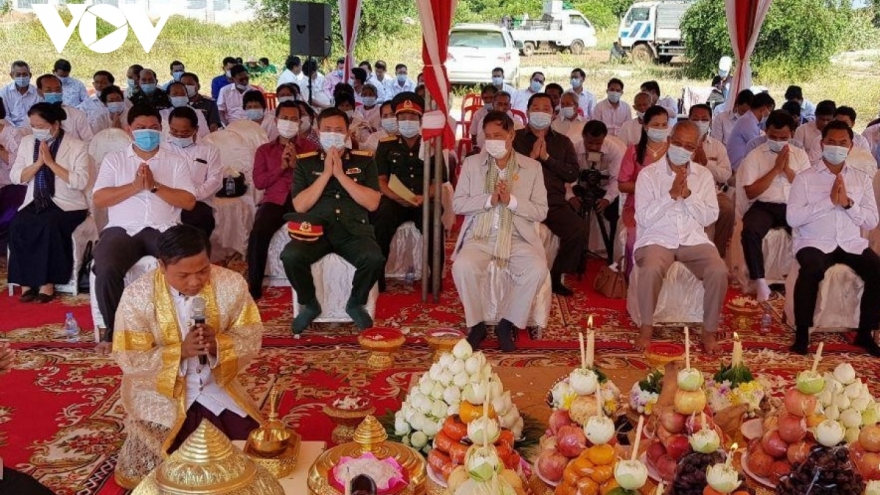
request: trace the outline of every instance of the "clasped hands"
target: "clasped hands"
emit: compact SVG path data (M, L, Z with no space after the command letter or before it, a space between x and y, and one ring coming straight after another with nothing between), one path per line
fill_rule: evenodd
M500 203L506 206L509 205L511 196L508 190L506 182L499 180L496 185L491 197L491 206L495 206Z
M211 355L215 358L217 353L216 342L216 332L213 328L206 324L196 324L187 334L182 343L181 358L186 359L194 357Z
M52 156L48 145L46 141L41 141L39 147L38 159L35 164L37 165L37 169L44 165L48 166L51 168L57 168L58 164Z
M155 185L155 181L151 169L147 163L142 163L138 168L134 181L132 183L133 187L138 191L152 189Z
M684 199L688 198L690 196L691 192L688 187L687 180L687 174L688 172L687 167L682 167L678 169L674 169L675 177L669 193L673 200Z
M847 194L845 183L841 174L837 174L831 189L830 198L833 205L838 206L845 207L849 206L851 200L850 199Z
M331 175L339 179L345 176L342 158L344 152L344 148L331 148L325 151L324 168L323 175Z
M545 136L542 135L538 137L533 146L529 156L533 159L538 160L544 161L549 158L549 154L547 150L547 146Z
M295 144L293 139L288 141L288 142L283 151L281 161L281 166L282 170L289 169L293 169L296 165L297 161L296 156L297 154Z

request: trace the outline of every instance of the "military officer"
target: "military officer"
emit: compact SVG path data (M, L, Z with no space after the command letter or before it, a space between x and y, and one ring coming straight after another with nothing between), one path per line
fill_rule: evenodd
M369 213L379 208L380 196L376 165L371 152L350 150L344 147L350 123L345 113L335 108L327 108L318 115L318 130L323 151L298 155L292 190L294 213L289 217L293 220L288 226L292 238L281 255L286 274L298 296L301 307L292 324L293 333L300 334L323 311L316 297L311 265L330 253L336 253L355 267L351 294L345 308L347 313L361 330L371 327L373 322L365 307L370 290L381 276L385 262L368 219Z
M421 121L424 104L424 100L414 93L401 93L394 98L392 104L398 123L399 135L389 136L381 140L376 152L376 161L379 177L379 186L382 196L379 207L371 216L377 241L387 261L392 239L399 226L408 221L413 221L421 233L422 227L422 205L440 191L434 180L426 197L424 190L424 161L420 158L421 144ZM409 191L400 196L400 188L395 192L388 184L393 176ZM433 228L428 234L429 250L433 247ZM385 290L384 275L379 282L380 292ZM434 177L434 163L431 159L431 177Z

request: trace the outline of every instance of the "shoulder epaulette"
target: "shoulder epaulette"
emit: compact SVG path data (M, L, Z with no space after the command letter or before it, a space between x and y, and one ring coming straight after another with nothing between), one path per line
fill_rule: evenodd
M304 159L316 156L319 154L316 150L311 152L303 153L297 155L297 159Z
M351 154L356 156L373 157L374 153L372 151L366 150L353 150L352 149Z
M380 139L380 142L390 142L397 141L398 137L393 135L391 135Z

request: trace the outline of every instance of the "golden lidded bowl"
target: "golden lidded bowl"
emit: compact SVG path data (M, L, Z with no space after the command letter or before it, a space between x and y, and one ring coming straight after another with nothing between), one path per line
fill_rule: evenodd
M244 452L251 460L265 468L277 478L283 478L294 471L300 448L301 438L299 434L287 428L283 422L278 419L277 406L278 391L277 386L271 390L269 398L270 412L268 419L259 427L251 432L245 445Z
M342 457L351 457L356 458L367 452L371 453L379 460L392 457L406 470L409 478L409 484L397 495L426 495L426 463L424 457L412 448L399 443L387 442L387 434L382 426L374 416L367 416L356 429L353 435L354 441L333 447L320 455L310 469L307 482L309 490L309 495L343 495L331 486L329 480L333 469L339 462Z
M351 441L354 435L356 427L367 417L375 413L375 407L371 406L368 399L361 397L344 396L336 399L332 402L324 405L323 412L337 425L332 432L331 439L333 443L338 445Z
M425 338L425 340L434 352L433 358L435 362L439 360L440 356L445 353L451 352L455 345L462 339L466 337L464 333L455 329L443 328L430 331Z
M405 342L405 337L399 330L391 328L372 328L361 333L358 338L359 344L368 351L370 352L367 363L370 368L376 370L382 370L390 368L393 364L394 358L394 354L402 347Z

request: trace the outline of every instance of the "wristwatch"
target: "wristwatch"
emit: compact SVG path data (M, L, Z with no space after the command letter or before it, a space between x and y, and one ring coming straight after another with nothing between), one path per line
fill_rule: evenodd
M843 207L844 210L848 210L851 209L854 203L852 199L848 198L848 202L846 206Z
M150 190L151 193L157 193L160 187L160 185L158 182L154 182L154 183Z

